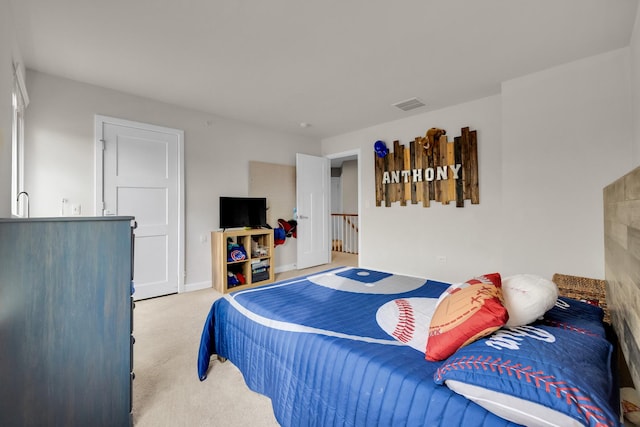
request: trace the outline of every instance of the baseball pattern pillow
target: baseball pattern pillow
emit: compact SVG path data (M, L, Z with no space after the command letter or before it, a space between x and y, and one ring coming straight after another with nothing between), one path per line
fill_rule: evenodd
M411 297L413 298L403 298L390 301L379 308L376 314L376 320L382 329L397 340L423 353L424 353L427 343L430 321L436 307L437 299L433 298Z
M462 284L454 285L445 291L446 295L440 301L436 308L430 323L429 336L426 347L426 360L437 361L443 360L455 353L459 348L491 333L503 326L508 321L508 312L504 306L501 287L501 277L498 272L477 277Z

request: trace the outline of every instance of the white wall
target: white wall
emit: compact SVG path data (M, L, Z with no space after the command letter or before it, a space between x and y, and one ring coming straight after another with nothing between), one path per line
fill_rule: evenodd
M601 187L640 163L640 32L637 18L630 49L624 49L504 83L503 94L326 139L322 144L322 153L331 154L361 147L361 265L450 281L463 280L470 275L493 270L509 273L525 270L550 276L555 270L603 278L601 202ZM27 112L27 155L35 158L26 165L32 212L36 215L57 215L62 196L88 207L92 205L93 179L90 165L93 157L93 117L95 113L184 129L186 142L187 198L187 284L210 281L208 245L199 243L199 236L217 227L217 186L223 183L228 191L246 192L246 160L255 160L294 164L295 144L302 143L308 154L318 154L314 141L270 131L237 122L31 71L26 77L32 103ZM456 209L451 206L376 208L373 184L373 142L380 138L388 142L398 139L404 144L433 126L443 127L454 137L463 125L478 130L480 153L480 205ZM0 96L0 142L0 216L8 216L10 202L10 131L11 49L9 24L0 27ZM0 0L0 20L5 24L11 21L6 0ZM438 262L437 256L447 256L447 263ZM41 161L37 171L29 166Z
M465 280L471 275L495 271L500 267L501 240L500 227L501 197L501 103L499 95L461 105L384 124L323 140L323 154L330 154L360 148L362 153L359 165L361 169L361 196L360 225L361 241L359 260L361 266L449 281ZM472 205L467 201L464 209L434 203L428 209L416 204L402 207L397 203L388 208L375 206L374 170L374 156L373 145L376 140L384 140L390 147L395 139L406 146L417 136L421 136L431 127L440 127L446 129L450 139L460 134L460 129L466 126L478 131L479 157L480 205ZM447 258L446 264L437 260L441 255Z
M507 82L502 85L503 115L503 193L505 221L503 262L505 269L512 271L542 271L550 275L553 271L604 279L604 229L602 191L604 187L630 170L632 166L632 140L629 49L621 49Z
M12 105L13 70L13 61L20 62L19 53L16 47L11 8L8 0L0 0L0 217L11 217L11 155L12 133L12 118L13 114Z
M362 148L362 192L360 265L368 267L456 282L483 273L498 271L505 275L528 272L550 277L555 271L597 278L604 278L602 188L633 167L630 58L629 49L622 49L503 83L500 95L326 139L323 143L323 153L329 154L357 147ZM390 145L394 138L405 144L431 127L445 128L451 140L463 125L478 130L480 205L458 208L432 203L432 207L410 206L375 207L373 142L380 139ZM446 263L437 261L440 256L446 257Z
M341 191L342 195L342 213L358 214L358 182L357 169L358 165L356 160L351 160L343 162L342 167L341 183L342 189Z
M331 176L331 213L343 213L342 206L342 182L341 184L342 176Z
M249 160L295 165L295 152L317 155L321 152L319 140L286 134L247 124L134 96L33 71L28 71L27 82L31 103L26 112L25 147L25 188L30 192L31 216L59 216L62 197L67 198L70 204L82 204L83 215L94 215L93 203L94 191L94 115L97 114L185 130L186 274L185 283L188 289L203 286L211 282L210 242L200 243L200 237L218 229L218 198L222 195L248 195Z

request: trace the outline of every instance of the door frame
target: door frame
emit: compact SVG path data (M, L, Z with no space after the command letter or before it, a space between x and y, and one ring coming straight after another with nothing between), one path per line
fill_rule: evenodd
M178 141L178 171L177 196L178 210L177 233L178 237L177 241L178 247L178 269L177 273L178 279L178 293L185 292L185 233L184 160L184 131L177 129L95 114L94 117L94 190L94 212L95 216L103 216L104 204L104 151L103 128L105 124L111 124L119 126L127 126L152 131L171 134L176 136Z
M357 177L358 199L357 203L359 224L358 241L358 265L360 265L360 261L362 246L362 183L361 149L354 149L336 153L326 154L325 157L331 160L356 156L357 166Z

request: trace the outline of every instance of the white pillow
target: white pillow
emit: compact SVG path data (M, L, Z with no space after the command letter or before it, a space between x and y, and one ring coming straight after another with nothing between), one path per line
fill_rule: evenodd
M536 275L530 274L521 274L507 277L502 280L502 288L504 304L509 314L509 318L506 324L509 327L522 326L533 322L553 307L558 297L558 290L556 284L551 281Z
M560 412L542 405L510 395L491 390L481 387L454 380L447 380L446 385L455 392L462 395L495 414L509 421L531 427L555 427L559 426L568 427L583 427L582 423Z

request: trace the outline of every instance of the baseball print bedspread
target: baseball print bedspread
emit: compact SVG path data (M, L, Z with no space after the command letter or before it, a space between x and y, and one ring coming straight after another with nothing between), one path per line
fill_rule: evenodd
M450 285L446 283L358 268L347 267L228 294L214 302L205 322L199 350L197 367L200 380L206 379L211 356L215 354L227 359L240 369L249 388L271 398L276 419L283 426L509 426L532 423L531 418L519 418L495 404L515 390L512 402L516 415L523 411L539 411L540 407L548 409L551 419L569 420L569 425L614 426L620 425L609 403L613 386L610 370L611 345L605 340L600 314L578 301L565 299L550 312L552 318L521 328L504 328L461 349L445 361L432 362L424 359L430 321L440 296ZM566 366L561 366L564 342L568 351L592 352L573 374L575 361L568 358ZM546 345L553 356L554 370L550 370L541 337L547 337ZM514 358L527 350L524 360ZM590 383L583 378L598 378Z

